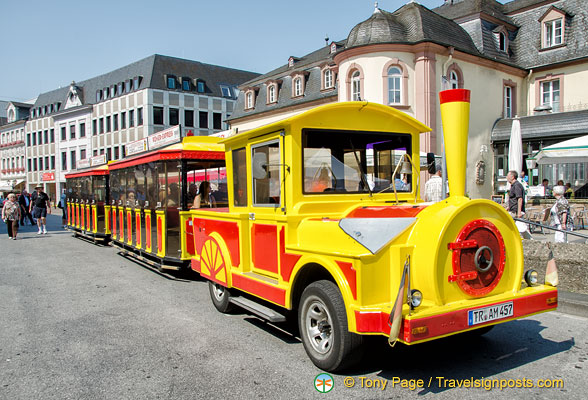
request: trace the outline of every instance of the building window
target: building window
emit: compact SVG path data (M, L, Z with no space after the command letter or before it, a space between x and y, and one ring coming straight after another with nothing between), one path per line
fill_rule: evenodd
M329 89L334 87L333 71L331 69L328 69L324 70L323 75L324 89Z
M507 51L507 47L506 42L507 44L505 33L501 32L499 34L499 50L503 52L505 52Z
M155 107L154 105L153 110L153 123L156 125L162 125L164 124L163 117L163 111L164 113L163 107Z
M401 104L402 94L401 81L402 83L402 72L400 68L396 66L388 68L388 104Z
M49 143L49 132L50 131L46 130L44 132L44 143L47 144Z
M176 89L176 78L173 76L169 76L168 74L167 81L167 88L170 89Z
M294 79L294 85L293 83L294 89L294 97L302 96L303 92L302 91L302 79L299 77L298 77Z
M119 123L118 125L119 116L118 114L114 114L112 117L113 127L113 131L118 131L119 129Z
M61 128L61 140L63 141L67 139L66 131L66 127L64 126L62 127Z
M55 143L55 131L52 127L52 129L50 129L50 143Z
M246 109L253 109L254 107L254 95L253 91L250 91L246 93Z
M38 143L39 145L43 144L42 138L43 139L42 131L39 131L38 134Z
M120 81L117 85L117 90L119 95L123 94L124 92L124 84L121 82Z
M274 84L272 84L268 86L268 96L267 94L268 99L268 103L275 103L276 101L276 85Z
M33 159L33 171L37 171L38 170L37 165L37 159L35 159L37 158Z
M61 170L67 170L67 154L66 152L62 152L61 155Z
M93 135L97 135L98 131L97 130L97 120L93 119L95 120L92 120L92 131Z
M55 168L55 157L53 154L50 159L50 167L53 171Z
M541 106L551 106L553 112L560 112L560 80L556 80L541 82Z
M457 73L454 71L450 71L449 77L450 87L452 89L458 89L459 87L459 79Z
M111 116L107 116L106 119L106 132L110 132L111 130Z
M104 133L104 118L100 118L99 121L99 132L100 134Z
M31 133L27 133L27 138L26 142L27 146L29 146L30 148L31 144Z
M134 90L138 90L141 82L141 77L138 76L133 78L133 88Z
M169 124L173 126L174 125L178 125L179 123L179 110L174 108L170 108L169 111Z
M202 128L208 128L208 112L204 111L200 111L199 114L199 127Z
M200 93L204 93L205 91L205 82L200 80L198 80L197 83L197 92Z
M231 98L232 97L230 87L224 85L220 85L221 92L223 97Z
M102 94L101 90L98 90L96 93L96 101L99 102L102 100Z
M213 129L218 130L222 129L222 113L213 113Z
M70 139L74 139L76 138L75 125L70 125Z
M112 159L112 152L111 148L107 148L106 153L108 162L109 161Z
M131 92L131 80L126 80L125 83L125 92L127 93Z
M184 125L187 127L194 127L194 111L192 110L185 110L184 121Z
M563 18L559 19L553 20L544 23L544 47L550 47L562 44L563 42Z
M43 171L44 170L43 165L43 159L41 156L38 160L39 166L39 171Z
M27 161L28 166L28 170L29 172L32 171L32 161L33 160L29 159Z
M185 77L183 78L182 79L182 89L185 91L190 91L191 89L191 87L190 78Z
M75 150L73 150L70 152L70 156L71 168L72 170L76 169L76 154Z
M129 110L129 127L133 127L135 123L134 112L134 110Z
M463 76L462 70L457 63L454 63L448 67L447 72L447 78L449 81L449 88L454 89L460 89L464 87Z
M361 101L361 76L360 72L356 70L352 73L351 78L351 99L354 101Z
M121 129L126 129L126 112L121 112L120 117Z
M115 146L117 147L114 147L114 160L118 160L119 158L119 147Z
M143 125L143 108L138 108L137 111L137 125L139 126Z
M86 159L86 149L80 149L80 160Z
M504 89L504 110L503 117L506 118L512 118L513 116L513 88L510 86L506 86L505 84Z
M37 143L37 139L36 141L37 135L36 137L36 132L33 132L32 135L32 144L34 147Z

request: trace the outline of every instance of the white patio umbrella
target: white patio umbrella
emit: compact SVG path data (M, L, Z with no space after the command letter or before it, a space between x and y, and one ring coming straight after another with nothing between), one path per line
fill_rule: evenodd
M509 160L508 165L509 171L513 170L520 174L522 167L522 139L520 123L519 119L515 117L512 123L510 139L509 144Z

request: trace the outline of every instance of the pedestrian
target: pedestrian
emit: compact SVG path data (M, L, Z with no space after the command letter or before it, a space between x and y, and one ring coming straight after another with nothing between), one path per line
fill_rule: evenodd
M549 180L545 178L545 179L542 180L542 185L544 188L544 196L547 197L551 195L551 188L549 185Z
M47 194L41 190L44 188L40 186L35 187L36 192L33 194L31 204L33 217L37 219L38 233L36 234L47 234L46 225L46 217L48 212L51 213L51 205L50 200Z
M437 162L435 166L436 171L426 183L424 190L424 195L425 201L434 202L440 202L443 198L443 191L442 172L441 163Z
M28 193L26 189L23 189L18 199L18 202L20 206L21 210L20 225L23 226L25 225L25 218L28 218L31 226L35 225L33 218L30 212L29 213L31 200Z
M525 209L524 198L524 188L522 184L517 180L518 176L517 172L513 170L508 172L507 177L507 181L511 185L510 189L508 193L508 211L512 216L517 218L521 218L523 214Z
M559 230L571 230L570 221L571 223L570 214L570 208L567 199L563 196L565 192L565 187L560 185L553 187L553 194L556 199L556 201L550 211L552 224ZM556 231L554 238L555 243L565 243L565 233L560 231Z
M66 189L63 189L62 192L58 206L58 207L62 209L62 224L63 228L67 228L67 216L66 212L67 206L67 200Z
M574 191L571 187L571 183L567 182L565 186L566 189L564 195L567 199L574 199L575 197Z
M13 239L16 240L18 231L20 215L20 205L16 200L16 196L14 193L10 193L7 198L3 205L2 210L2 220L6 223L9 239Z

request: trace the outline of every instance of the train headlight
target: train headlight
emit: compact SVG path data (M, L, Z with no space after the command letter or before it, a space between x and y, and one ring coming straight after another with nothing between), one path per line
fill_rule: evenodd
M411 308L415 308L421 305L422 301L422 294L419 290L415 289L414 288L411 292L411 297L410 304Z
M531 270L526 271L524 278L528 286L536 286L538 283L538 274L536 270L531 269Z

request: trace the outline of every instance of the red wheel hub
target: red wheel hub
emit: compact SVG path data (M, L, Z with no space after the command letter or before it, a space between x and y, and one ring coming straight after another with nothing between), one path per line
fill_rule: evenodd
M460 232L455 242L448 244L448 248L453 251L452 258L453 275L448 276L449 282L456 282L461 289L468 294L477 297L483 296L491 292L498 284L504 272L505 260L505 246L502 236L496 226L489 221L480 219L468 223Z

